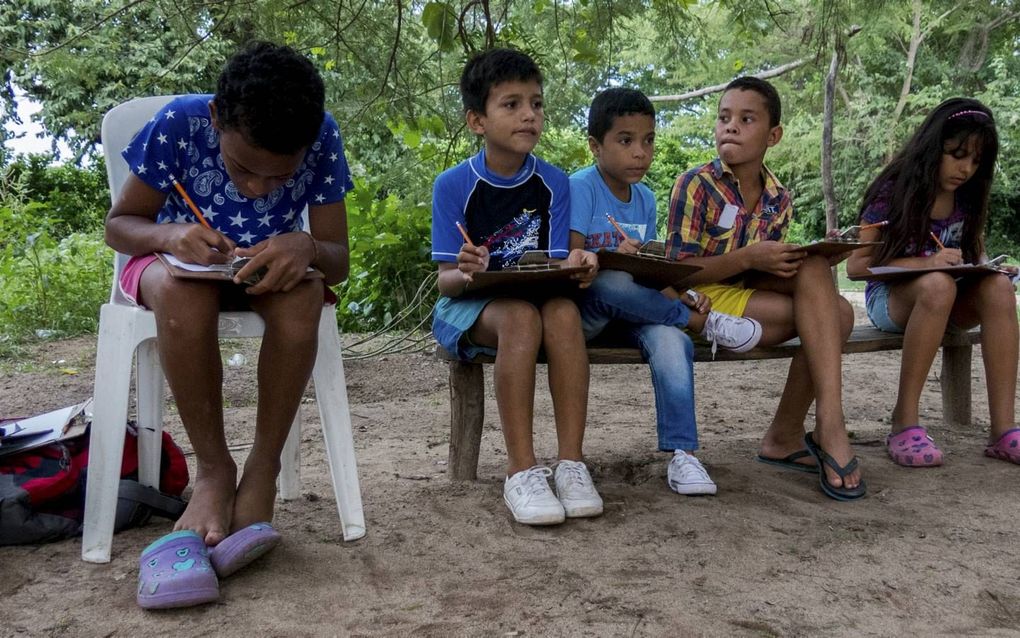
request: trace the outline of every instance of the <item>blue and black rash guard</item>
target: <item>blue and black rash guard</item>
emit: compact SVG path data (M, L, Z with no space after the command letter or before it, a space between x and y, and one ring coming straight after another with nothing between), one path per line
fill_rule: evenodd
M462 224L475 245L487 247L491 256L488 270L500 270L515 264L526 250L544 250L554 259L565 259L569 253L569 183L566 175L560 170L530 154L517 174L509 178L499 176L487 170L484 150L438 176L433 187L432 260L442 262L456 262L463 240L456 226L457 221Z

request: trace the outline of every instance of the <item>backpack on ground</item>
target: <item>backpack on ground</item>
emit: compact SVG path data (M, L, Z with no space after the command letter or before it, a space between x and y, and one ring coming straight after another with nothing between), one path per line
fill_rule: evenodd
M37 448L0 457L0 545L48 542L80 535L84 516L84 501L90 437L87 433L74 438L53 442ZM143 524L154 514L176 520L184 510L185 502L178 498L189 482L189 474L184 454L167 432L163 430L159 490L144 486L137 482L138 472L137 429L129 422L125 439L115 531Z

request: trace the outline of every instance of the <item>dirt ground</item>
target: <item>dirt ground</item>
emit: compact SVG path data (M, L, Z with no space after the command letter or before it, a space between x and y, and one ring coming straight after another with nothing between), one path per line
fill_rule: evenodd
M80 561L80 540L0 549L0 636L399 636L609 636L1020 635L1020 543L1016 540L1018 467L982 457L988 417L979 347L973 368L974 424L952 429L942 425L936 361L923 401L922 417L947 453L945 467L921 470L899 469L888 460L882 444L895 391L899 353L848 356L844 361L846 412L870 491L861 503L836 503L819 493L817 477L754 463L757 442L775 408L787 362L700 363L696 368L702 457L720 489L716 497L687 498L671 493L664 479L667 457L656 451L650 377L644 366L595 366L592 373L586 453L606 505L604 516L544 529L515 525L501 498L504 455L490 379L478 482L453 484L446 477L449 413L445 366L426 354L402 354L345 363L368 531L365 539L343 543L310 392L303 435L303 498L278 505L276 524L286 540L260 562L221 583L221 602L197 608L156 613L141 611L134 603L139 551L172 526L161 519L115 536L112 563L97 566ZM77 402L92 394L93 338L39 344L0 378L0 415L34 414ZM228 343L224 360L241 351L248 363L226 369L225 407L230 438L240 461L253 434L255 353L251 344ZM536 430L538 455L552 463L555 441L543 369L538 390ZM186 450L188 445L171 406L166 425Z

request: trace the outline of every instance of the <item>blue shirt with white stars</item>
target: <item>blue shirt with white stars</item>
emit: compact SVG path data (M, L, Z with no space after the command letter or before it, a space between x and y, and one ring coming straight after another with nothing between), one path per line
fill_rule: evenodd
M169 178L171 174L179 181L211 226L241 246L250 246L277 235L302 229L302 212L306 205L323 205L341 201L353 186L339 129L333 117L326 113L316 141L310 146L301 164L290 180L264 197L252 200L240 194L226 172L220 150L218 133L212 125L208 104L213 95L185 95L174 99L158 112L136 135L122 154L134 175L150 186L169 195L157 218L157 223L199 223L193 213L173 187Z

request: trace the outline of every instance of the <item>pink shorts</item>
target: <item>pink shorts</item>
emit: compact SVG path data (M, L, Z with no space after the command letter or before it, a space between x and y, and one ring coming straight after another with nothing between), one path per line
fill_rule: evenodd
M149 265L158 260L155 254L144 255L131 257L120 273L119 286L122 294L132 303L140 307L145 307L138 303L138 296L140 281L143 272ZM337 295L327 286L323 286L324 305L335 305L338 300Z
M138 294L141 276L143 272L149 265L157 260L156 254L149 254L147 255L135 256L131 257L120 273L119 284L121 293L131 302L136 305L141 306L138 302Z

